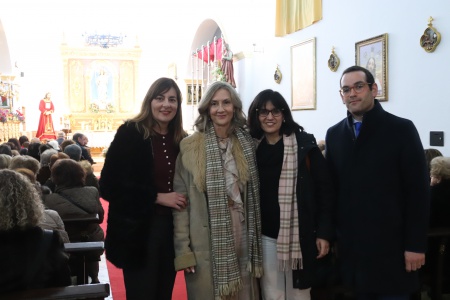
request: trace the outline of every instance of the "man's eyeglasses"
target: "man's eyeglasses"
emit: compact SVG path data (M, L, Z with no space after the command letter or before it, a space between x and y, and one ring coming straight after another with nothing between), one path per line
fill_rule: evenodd
M360 82L358 83L357 83L353 86L347 87L349 86L346 86L342 87L339 91L342 96L348 96L351 94L351 90L354 89L355 93L361 93L367 84L370 88L373 83Z
M277 117L281 115L284 109L281 109L275 108L271 110L263 109L256 109L257 112L259 116L264 117L266 117L271 113L273 117Z

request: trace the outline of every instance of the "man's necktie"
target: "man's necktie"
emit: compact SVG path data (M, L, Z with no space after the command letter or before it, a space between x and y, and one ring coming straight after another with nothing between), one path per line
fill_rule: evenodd
M356 122L354 123L355 129L355 136L358 137L362 123L363 122Z

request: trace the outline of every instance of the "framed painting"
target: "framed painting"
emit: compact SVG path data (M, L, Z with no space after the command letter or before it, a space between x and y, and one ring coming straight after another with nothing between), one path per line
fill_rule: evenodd
M361 66L369 70L374 77L378 90L376 98L381 101L388 101L388 54L387 49L388 45L388 34L386 33L381 35L358 42L355 45L355 61L356 65Z
M292 103L291 110L301 110L316 109L316 70L315 47L315 37L295 45L291 47L291 79Z
M186 103L189 105L197 105L200 101L201 100L203 87L202 86L202 80L197 80L185 79L186 85Z

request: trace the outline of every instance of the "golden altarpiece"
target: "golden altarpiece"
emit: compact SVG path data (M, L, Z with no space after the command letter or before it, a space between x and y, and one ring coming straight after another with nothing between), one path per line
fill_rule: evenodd
M87 47L77 48L61 45L64 74L64 94L66 113L63 119L64 129L67 133L84 132L89 138L89 146L97 148L108 147L118 127L122 124L124 120L134 115L138 80L138 68L141 55L141 50L138 46L134 48L113 48Z

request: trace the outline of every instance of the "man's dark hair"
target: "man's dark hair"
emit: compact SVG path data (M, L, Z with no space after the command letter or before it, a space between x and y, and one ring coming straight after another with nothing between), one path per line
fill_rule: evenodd
M371 72L365 68L360 66L352 66L343 71L343 72L340 79L340 86L343 77L345 74L353 72L360 71L364 72L366 76L366 82L368 83L370 91L371 89L372 91L372 86L375 81L373 76Z
M80 133L75 133L72 138L74 141L78 142L78 139L84 136L84 134Z

